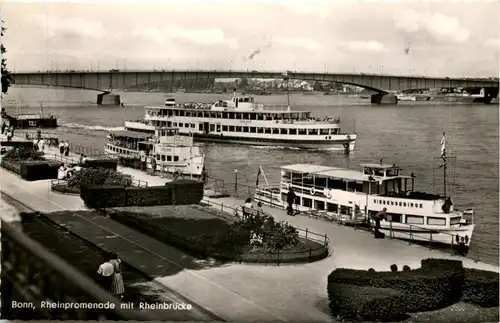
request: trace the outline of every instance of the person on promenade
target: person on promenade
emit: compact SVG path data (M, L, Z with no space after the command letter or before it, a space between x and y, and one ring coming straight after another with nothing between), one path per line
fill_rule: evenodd
M64 164L61 164L61 165L58 170L58 174L57 179L60 180L64 180L65 176L65 171Z
M66 157L69 156L69 142L67 141L65 141L64 146L64 154Z
M63 156L64 150L64 141L61 141L59 144L59 149L61 157Z
M112 257L108 254L106 253L103 255L105 260L99 267L97 272L99 276L99 282L103 289L104 289L109 292L111 291L111 288L114 271L114 267L112 263L111 264Z
M5 130L7 126L5 122L3 122L1 126L1 134L4 134Z
M33 139L33 149L36 151L38 151L39 148L37 139Z
M81 165L83 164L84 154L80 154L79 160L78 164Z
M262 208L262 203L260 202L258 202L256 211L258 216L263 216L264 214L264 212Z
M112 295L121 298L123 298L124 290L124 286L123 277L121 273L120 264L121 266L121 260L116 253L112 253L110 258L111 258L110 262L113 266L114 268L114 273L112 277L111 292Z
M383 236L379 230L380 228L380 221L384 219L385 219L387 209L384 207L381 211L374 215L373 218L375 222L374 234L375 238L378 238L383 237Z
M207 180L208 173L205 167L203 167L200 179L203 184L207 183L206 182L206 178Z
M44 139L40 139L38 143L39 151L44 152L45 152L45 143Z
M289 191L287 194L287 203L288 205L287 210L287 214L293 216L294 214L293 205L296 199L296 195L292 187L290 185Z
M243 219L246 219L250 217L252 210L253 212L253 207L251 198L247 198L245 201L245 204L242 205L242 209Z

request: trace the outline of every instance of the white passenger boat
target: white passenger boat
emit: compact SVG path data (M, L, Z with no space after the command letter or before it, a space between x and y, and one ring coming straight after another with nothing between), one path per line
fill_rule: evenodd
M161 173L179 173L185 175L197 177L201 175L204 165L204 155L201 146L193 143L193 138L188 136L183 136L178 134L178 129L172 128L159 127L154 130L154 134L137 131L124 130L116 131L112 131L107 135L108 140L105 146L105 154L115 158L122 158L134 161L148 169L155 169Z
M291 148L316 149L335 148L346 150L354 150L357 134L342 133L339 119L329 118L316 118L311 116L311 112L305 111L293 111L289 108L271 108L255 103L254 96L246 95L239 95L235 93L231 100L220 100L213 104L197 103L176 104L175 99L171 97L167 98L164 106L145 106L145 116L144 121L132 121L124 123L126 128L152 133L157 126L178 128L181 134L192 134L196 140L203 141L232 143L262 146L273 146Z
M473 208L462 211L456 210L451 197L414 191L415 176L405 176L400 173L401 169L396 165L381 164L364 164L361 171L308 164L295 164L281 167L281 181L280 186L257 188L254 199L268 205L284 208L289 190L293 189L297 197L296 201L298 210L303 212L316 211L337 220L349 223L373 221L371 217L386 208L386 219L381 221L380 231L395 238L453 245L463 244L469 246L475 226ZM471 214L471 219L465 218ZM443 169L447 167L445 162Z

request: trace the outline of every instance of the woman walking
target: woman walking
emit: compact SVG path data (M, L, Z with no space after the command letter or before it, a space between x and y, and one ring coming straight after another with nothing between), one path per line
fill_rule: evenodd
M124 285L120 267L121 261L116 253L112 253L110 259L111 257L110 263L113 265L114 269L114 273L112 279L111 290L111 294L116 297L123 298L124 290Z

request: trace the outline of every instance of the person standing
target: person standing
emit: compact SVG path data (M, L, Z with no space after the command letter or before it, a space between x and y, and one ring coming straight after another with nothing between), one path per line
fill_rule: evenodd
M384 219L385 219L387 209L384 207L381 211L374 215L373 220L374 218L375 223L374 234L375 238L383 237L383 236L379 230L380 228L380 221Z
M289 191L287 195L287 203L288 205L287 210L287 214L293 216L294 214L293 205L295 201L296 197L296 195L292 187L290 185Z
M39 150L42 152L45 152L45 143L44 139L40 139L38 143Z
M120 264L121 266L121 260L116 253L112 253L110 259L111 257L110 263L113 265L114 269L114 273L112 277L111 292L112 295L118 297L122 299L123 298L124 290L124 286L123 277L121 273Z
M59 149L61 157L63 156L64 150L64 143L66 142L62 141L59 143Z
M114 271L114 267L110 260L112 260L110 255L105 253L104 256L103 254L105 260L99 267L97 272L99 276L99 282L103 288L104 289L109 292L111 291L111 287Z
M69 156L69 142L67 141L65 141L64 146L64 154L66 157Z

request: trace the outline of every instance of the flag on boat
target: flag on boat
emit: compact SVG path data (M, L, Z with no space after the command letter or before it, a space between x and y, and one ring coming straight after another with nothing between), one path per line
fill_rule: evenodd
M446 163L446 139L445 134L443 131L443 136L441 140L441 157Z
M256 186L259 186L259 178L261 174L262 167L260 165L259 168L256 181Z

